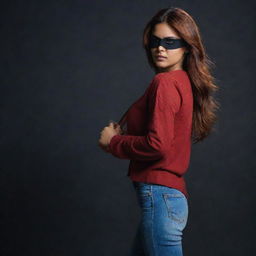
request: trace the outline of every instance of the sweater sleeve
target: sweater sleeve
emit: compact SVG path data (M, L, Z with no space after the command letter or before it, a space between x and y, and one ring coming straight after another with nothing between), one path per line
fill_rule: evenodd
M177 88L177 81L157 74L152 81L152 87L149 91L148 99L149 121L147 128L147 133L145 136L123 135L118 134L113 136L109 144L109 152L118 158L142 161L149 161L163 158L166 154L170 154L171 149L174 137L174 121L175 115L179 110L181 106L181 97Z

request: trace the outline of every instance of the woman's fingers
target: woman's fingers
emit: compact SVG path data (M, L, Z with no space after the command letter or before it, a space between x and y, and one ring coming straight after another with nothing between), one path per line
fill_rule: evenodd
M113 126L113 128L115 128L120 125L116 122L112 120L109 121L109 126Z

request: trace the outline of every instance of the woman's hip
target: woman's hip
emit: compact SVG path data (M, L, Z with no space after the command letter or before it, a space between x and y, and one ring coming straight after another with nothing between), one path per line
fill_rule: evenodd
M166 224L174 226L181 231L185 228L187 221L189 212L187 199L185 195L180 191L176 189L161 185L157 184L138 182L133 182L136 193L137 200L140 207L141 208L142 218L146 219L147 218L155 222L161 226Z

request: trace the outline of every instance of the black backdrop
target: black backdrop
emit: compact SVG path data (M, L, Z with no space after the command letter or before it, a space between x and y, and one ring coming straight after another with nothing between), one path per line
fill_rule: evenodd
M127 255L139 220L139 211L132 185L127 176L128 161L118 159L98 148L99 133L110 119L117 121L130 104L143 93L153 75L153 71L149 68L141 43L142 32L146 23L158 9L174 6L183 8L191 14L199 25L207 52L217 66L213 71L220 89L216 96L221 104L216 131L203 142L193 146L189 171L185 176L190 196L189 202L190 210L188 223L183 236L184 255L205 256L229 255L250 256L256 253L253 234L255 230L255 162L255 30L255 2L251 1L100 1L31 1L1 1L1 100L0 104L1 124L0 128L1 162L0 182L1 244L0 255L53 256L108 255L114 256Z

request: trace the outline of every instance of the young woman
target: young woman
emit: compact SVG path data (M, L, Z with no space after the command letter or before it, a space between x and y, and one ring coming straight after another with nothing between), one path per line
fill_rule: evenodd
M123 130L120 123L112 122L102 130L99 142L100 147L114 156L123 159L130 159L128 175L133 183L141 210L141 217L130 255L135 256L182 256L182 233L187 223L188 215L188 194L184 178L189 165L191 144L201 141L209 135L217 118L215 113L219 105L210 94L219 88L213 83L214 79L209 70L212 63L205 52L197 25L191 16L180 8L172 7L158 11L145 27L143 37L143 45L150 65L156 73L145 92L138 100L133 103L125 115L127 130Z

